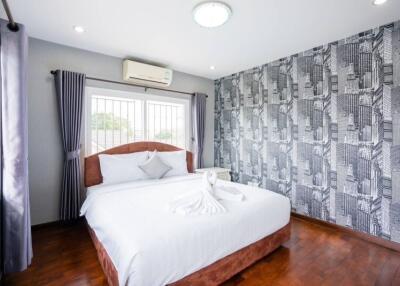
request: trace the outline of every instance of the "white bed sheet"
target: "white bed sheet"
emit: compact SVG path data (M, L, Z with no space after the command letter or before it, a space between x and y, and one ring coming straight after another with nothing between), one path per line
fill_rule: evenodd
M235 186L247 196L244 202L220 201L227 208L228 212L211 216L206 215L196 216L182 216L170 213L168 209L168 203L177 196L201 186L201 175L190 174L185 176L172 177L159 180L140 181L113 185L101 185L89 188L87 196L81 210L81 215L85 215L88 223L106 250L118 272L120 285L164 285L175 282L196 271L207 266L220 259L269 235L283 227L290 221L290 203L288 198L270 191L230 182L218 180L217 185Z

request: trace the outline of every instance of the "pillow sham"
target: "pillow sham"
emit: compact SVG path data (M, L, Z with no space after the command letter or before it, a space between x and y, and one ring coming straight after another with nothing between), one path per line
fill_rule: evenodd
M166 164L170 166L172 168L163 176L166 177L177 176L182 175L186 175L188 174L186 157L186 152L185 150L181 150L179 151L157 152L157 154L162 161ZM155 150L153 153L156 152Z
M119 154L115 155L101 154L99 156L100 164L100 168L103 179L103 184L112 184L138 180L148 179L148 176L137 166L144 162L148 159L149 154L148 150L143 152L139 152L127 154Z
M146 173L149 178L155 179L159 179L163 177L168 171L172 169L172 168L161 160L158 155L159 153L155 151L147 161L139 165L139 167L142 171Z

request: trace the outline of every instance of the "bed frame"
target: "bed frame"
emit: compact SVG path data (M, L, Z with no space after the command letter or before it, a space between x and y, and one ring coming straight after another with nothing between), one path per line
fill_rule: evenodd
M190 285L193 286L219 285L262 258L272 252L290 239L290 223L284 227L272 234L215 262L208 266L193 273L169 285L178 286ZM124 154L145 151L152 151L156 150L160 152L183 150L175 146L156 142L137 142L116 147L94 155L85 158L84 176L85 186L88 187L102 183L102 179L98 154ZM102 244L97 238L95 233L88 224L89 232L97 252L99 260L110 286L118 286L118 273L116 269ZM193 154L187 150L187 166L189 172L193 172Z

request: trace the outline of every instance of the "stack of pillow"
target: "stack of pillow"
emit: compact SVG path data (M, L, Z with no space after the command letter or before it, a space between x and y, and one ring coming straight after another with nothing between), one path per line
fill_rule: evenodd
M132 181L153 179L157 179L174 176L186 175L188 174L185 150L165 152L157 152L156 150L152 152L146 151L127 154L110 155L106 154L99 154L100 166L103 179L103 184L113 184Z

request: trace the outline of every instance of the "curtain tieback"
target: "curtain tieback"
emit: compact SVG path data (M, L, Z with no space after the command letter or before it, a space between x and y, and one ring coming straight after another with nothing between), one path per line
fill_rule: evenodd
M76 150L68 152L66 152L66 158L68 161L71 160L78 158L80 155L80 149L76 149Z

